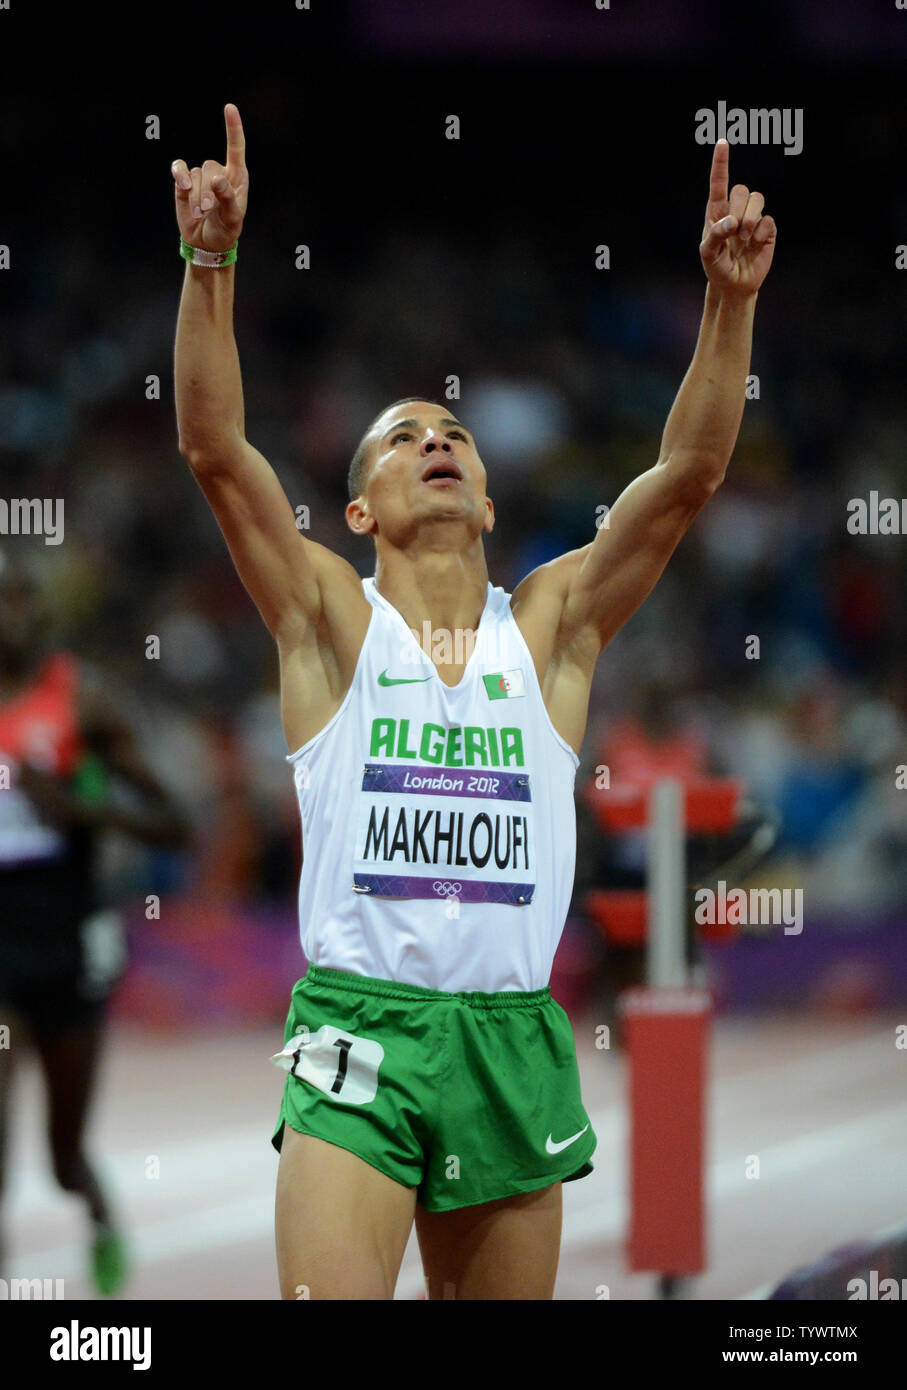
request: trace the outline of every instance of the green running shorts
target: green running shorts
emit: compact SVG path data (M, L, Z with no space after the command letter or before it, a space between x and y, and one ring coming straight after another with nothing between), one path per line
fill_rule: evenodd
M426 1210L445 1211L518 1195L589 1175L596 1138L582 1103L574 1037L570 1021L547 987L531 992L442 992L310 965L306 976L295 985L285 1031L285 1049L271 1060L289 1072L272 1144L280 1151L284 1124L349 1150L397 1182L417 1190L417 1200Z

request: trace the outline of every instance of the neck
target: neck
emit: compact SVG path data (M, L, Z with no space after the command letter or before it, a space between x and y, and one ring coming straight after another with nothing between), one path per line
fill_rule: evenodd
M465 550L426 550L416 553L380 546L377 555L375 579L378 592L400 612L409 626L421 635L427 620L432 632L446 631L452 634L477 629L487 598L488 573L481 536L476 538Z

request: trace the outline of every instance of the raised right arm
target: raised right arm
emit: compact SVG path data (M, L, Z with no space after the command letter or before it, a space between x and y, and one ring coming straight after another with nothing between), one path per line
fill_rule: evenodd
M290 503L270 463L245 439L243 399L238 353L233 332L234 265L213 269L186 264L175 344L175 385L179 448L208 501L225 538L239 574L273 636L279 641L289 638L301 624L317 624L322 614L315 545L300 535Z
M175 391L180 450L211 507L243 583L280 648L283 679L284 721L290 743L306 741L299 735L321 727L349 688L370 611L356 571L342 558L300 534L292 508L270 463L245 438L244 407L239 359L233 328L234 264L213 268L186 263L175 343ZM244 139L238 109L226 105L227 162L224 167L210 160L190 171L182 159L173 162L177 219L183 241L208 252L225 252L239 240L249 192ZM286 675L293 675L289 692Z

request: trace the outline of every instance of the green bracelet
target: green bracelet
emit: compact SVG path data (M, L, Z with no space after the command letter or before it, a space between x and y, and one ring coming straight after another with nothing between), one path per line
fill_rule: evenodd
M221 268L236 262L238 242L225 252L212 252L193 246L180 237L180 256L191 264L208 268Z

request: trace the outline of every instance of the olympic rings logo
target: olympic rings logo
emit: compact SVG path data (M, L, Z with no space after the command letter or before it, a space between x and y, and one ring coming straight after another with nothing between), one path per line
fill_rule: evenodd
M459 883L452 883L448 881L436 880L433 885L433 891L440 895L449 896L454 896L458 894L462 891L462 885Z

